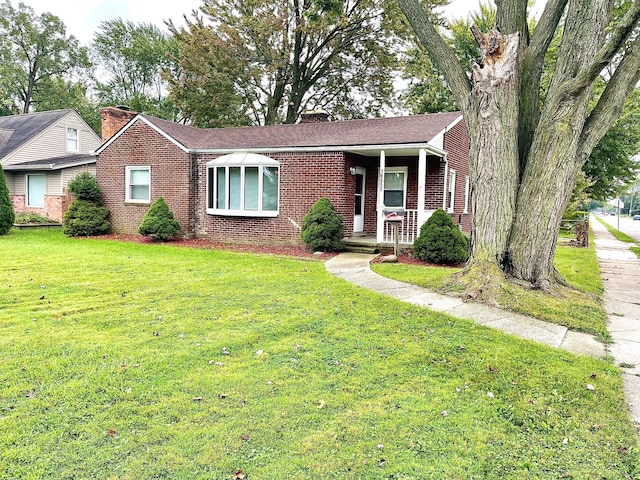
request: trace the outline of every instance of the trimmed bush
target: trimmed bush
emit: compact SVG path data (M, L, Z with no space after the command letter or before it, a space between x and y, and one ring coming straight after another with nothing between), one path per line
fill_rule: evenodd
M321 198L313 205L303 220L301 235L304 242L312 251L339 251L342 247L342 240L344 236L344 227L342 217L336 212L335 208L329 199L325 198Z
M15 215L12 203L9 194L4 173L0 165L0 235L3 235L9 232L15 220Z
M458 228L454 223L451 217L443 209L438 209L433 214L421 227L420 234L414 243L414 257L427 262L439 264L459 264L465 262L469 256L469 242L467 238Z
M110 227L109 216L109 210L95 202L77 199L72 202L64 216L63 225L63 234L70 236L88 236L104 234L108 232Z
M92 201L92 202L101 203L101 191L96 179L93 175L86 171L80 173L69 182L67 189L76 199Z
M166 241L176 236L180 230L180 225L174 218L173 212L169 208L163 198L161 197L155 200L145 215L138 231L141 235L150 236L153 240L160 241Z

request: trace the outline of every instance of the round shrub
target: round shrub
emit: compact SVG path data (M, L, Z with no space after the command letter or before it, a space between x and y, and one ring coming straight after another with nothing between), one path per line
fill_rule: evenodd
M85 171L78 174L68 183L68 191L77 199L91 201L101 203L101 191L96 179L91 173Z
M15 215L12 203L10 197L2 167L0 165L0 235L8 233L12 226L15 220Z
M109 216L109 210L95 202L86 200L76 199L70 205L64 216L63 223L63 234L70 236L88 236L104 234L108 232L110 227Z
M140 234L148 236L157 241L165 241L170 239L177 235L180 230L180 224L173 218L175 217L162 197L154 201L150 208L145 215L141 224L138 230Z
M414 243L414 257L427 262L441 264L457 264L465 262L469 256L469 243L467 238L458 228L454 223L451 217L444 210L439 209L422 225L419 236Z
M303 220L301 233L304 243L313 251L339 251L342 247L342 240L344 236L344 227L342 218L336 211L330 200L326 198L321 198L313 205Z

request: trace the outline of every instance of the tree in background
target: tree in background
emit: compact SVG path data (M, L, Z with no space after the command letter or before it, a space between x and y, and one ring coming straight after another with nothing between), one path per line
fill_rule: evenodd
M86 48L80 46L76 37L66 35L65 25L57 16L47 13L37 16L32 8L20 2L15 9L9 1L5 0L0 6L0 89L2 109L10 113L28 113L37 100L47 96L46 86L51 84L52 79L63 78L68 80L74 74L87 69L90 65Z
M173 59L177 54L177 41L154 25L142 23L138 24L118 18L100 23L99 30L94 36L91 48L92 57L97 67L105 72L106 81L96 81L95 87L101 105L126 105L136 110L170 120L177 120L179 114L173 103L167 97L167 84L162 77L165 70L170 72L175 69Z
M175 102L197 126L221 126L237 124L262 124L295 123L303 111L310 109L322 109L339 118L358 118L377 114L392 105L394 71L398 69L401 35L393 31L402 32L394 2L375 0L205 0L200 12L196 12L183 29L169 23L170 29L180 44L177 74L169 79L171 95Z
M621 8L608 0L548 0L538 23L532 28L527 21L528 2L521 0L500 0L497 4L495 29L485 32L473 29L474 38L481 48L482 55L468 70L461 55L451 47L435 26L438 20L427 14L420 0L398 0L399 5L432 61L442 72L464 116L469 132L473 219L471 259L459 280L467 286L468 295L491 297L496 293L490 289L502 282L505 274L543 289L550 289L562 281L555 271L553 262L560 223L579 174L594 148L621 113L626 99L640 79L640 37L634 34L640 23L640 1L624 2ZM555 64L545 89L542 82L546 55L560 27L562 32ZM601 94L593 103L594 86L607 65L612 74Z
M9 194L4 173L0 165L0 235L3 235L9 232L15 220L15 215L12 203Z

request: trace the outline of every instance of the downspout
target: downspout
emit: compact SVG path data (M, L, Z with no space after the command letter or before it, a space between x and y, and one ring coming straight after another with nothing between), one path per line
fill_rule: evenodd
M426 167L427 157L425 149L420 149L418 163L418 181L417 222L416 229L417 227L416 238L421 226L425 220L425 206L426 184L426 179L427 171Z
M445 152L445 155L441 158L444 160L445 166L444 176L443 187L443 198L442 209L447 212L447 200L448 174L448 162L447 155Z

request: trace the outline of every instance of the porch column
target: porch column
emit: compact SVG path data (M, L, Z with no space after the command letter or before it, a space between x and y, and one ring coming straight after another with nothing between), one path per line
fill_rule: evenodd
M442 208L446 213L447 209L447 197L448 197L447 193L448 179L449 174L448 163L445 155L444 159L445 161L444 181L443 182L443 201Z
M379 175L378 180L377 205L377 222L376 239L377 243L382 243L384 239L384 185L385 167L386 159L384 149L380 153Z
M425 220L425 205L426 183L426 150L422 148L419 152L418 167L418 191L417 208L418 210L417 215L418 231L415 235L419 234L419 230Z

